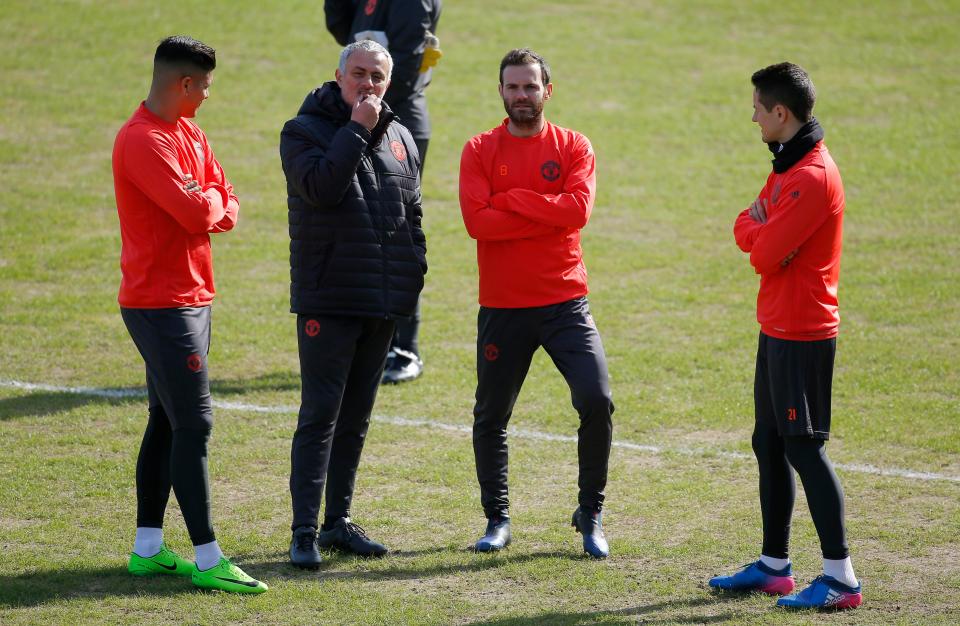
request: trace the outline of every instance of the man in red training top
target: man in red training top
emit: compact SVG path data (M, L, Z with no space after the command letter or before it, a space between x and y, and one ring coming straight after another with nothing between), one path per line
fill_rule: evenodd
M190 120L208 95L216 62L214 49L190 37L176 36L164 39L156 49L151 92L117 134L112 157L115 190L122 240L119 300L123 321L146 364L149 416L136 467L137 531L127 570L136 575L161 574L190 577L195 586L241 593L260 593L268 589L225 558L216 541L211 520L207 471L207 443L213 424L207 365L210 336L210 305L215 294L209 233L230 231L236 223L239 204L201 129ZM195 566L164 546L161 526L172 485L195 550Z
M761 279L756 312L761 327L754 385L755 423L752 442L759 467L760 500L763 526L763 545L759 560L730 576L719 576L709 580L712 587L730 590L757 590L772 594L789 594L795 586L787 546L796 490L793 469L799 474L821 545L824 573L801 592L779 598L777 605L798 608L854 608L862 602L861 589L851 563L845 534L843 492L824 447L830 431L832 378L839 321L837 293L840 266L844 193L840 174L823 141L824 132L812 113L816 92L807 72L792 63L779 63L754 73L753 119L774 156L773 169L757 199L739 215L733 228L736 241Z
M480 280L477 353L478 382L474 412L473 439L482 506L488 521L484 536L474 545L477 551L497 551L511 542L507 478L508 457L506 428L535 351L542 345L567 381L580 421L578 450L579 470L579 505L573 516L573 526L582 534L585 553L603 559L610 552L600 523L611 443L613 406L603 345L587 303L587 277L580 244L580 231L589 219L595 196L595 157L589 140L581 134L545 121L542 108L552 94L549 65L541 56L529 49L512 49L500 64L500 93L508 116L500 126L472 138L463 149L460 173L460 205L468 234L476 240Z

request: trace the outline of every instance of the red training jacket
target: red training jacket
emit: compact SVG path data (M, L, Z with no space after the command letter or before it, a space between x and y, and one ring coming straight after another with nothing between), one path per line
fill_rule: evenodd
M559 303L588 294L587 274L582 257L580 231L586 224L592 211L595 195L595 158L589 140L581 134L546 122L541 133L532 137L516 137L510 134L505 119L502 125L472 138L465 145L461 158L459 191L462 216L469 235L476 240L480 280L479 303L484 307L507 308L535 307Z
M750 218L749 207L738 216L733 229L737 245L750 255L750 262L761 278L757 304L757 318L764 334L781 339L803 341L827 339L837 336L839 323L838 286L842 241L842 224L845 201L840 174L825 145L820 141L798 162L781 175L772 171L758 198L768 202L767 221L764 225ZM794 249L797 255L786 265L781 264Z
M117 133L112 156L115 192L121 231L121 281L118 300L123 308L166 308L209 305L215 294L209 233L229 231L236 224L239 202L214 155L203 132L190 120L181 117L176 123L169 123L153 114L142 104ZM183 176L189 174L201 185L201 190L190 192L184 190Z

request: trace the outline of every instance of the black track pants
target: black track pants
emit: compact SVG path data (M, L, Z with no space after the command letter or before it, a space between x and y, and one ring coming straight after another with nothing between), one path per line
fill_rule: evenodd
M297 315L297 322L302 391L298 423L292 442L290 486L293 512L292 528L311 525L317 529L321 497L326 486L326 518L349 517L357 469L394 327L392 320L345 317Z
M612 415L614 407L611 397L606 360L600 336L593 321L586 298L580 298L550 306L515 309L481 308L478 317L477 367L478 379L474 412L473 440L482 507L487 517L506 514L509 507L507 472L508 468L507 425L535 351L542 345L565 379L571 391L572 404L578 413L580 424L578 431L579 491L578 503L586 507L602 509L612 437Z
M844 524L844 494L838 478L827 456L823 440L801 437L781 437L776 431L757 427L751 440L759 465L759 486L763 528L763 554L776 558L787 558L789 549L789 537L796 490L792 466L801 478L812 518L820 540L823 558L842 559L849 555Z
M209 351L211 319L209 307L171 309L121 309L122 318L145 362L149 409L149 418L141 445L136 468L138 527L162 527L170 491L172 486L184 518L192 543L197 546L215 540L211 518L207 458L207 444L212 426L212 410L206 359Z

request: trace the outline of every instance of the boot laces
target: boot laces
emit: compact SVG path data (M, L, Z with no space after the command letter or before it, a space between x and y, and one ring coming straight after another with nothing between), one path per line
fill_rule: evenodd
M302 533L297 536L296 541L296 545L297 549L303 551L307 551L311 549L312 545L316 540L315 534L311 533Z
M362 538L369 539L368 535L367 535L365 530L357 524L351 521L344 523L344 529L348 535L354 535L358 536Z

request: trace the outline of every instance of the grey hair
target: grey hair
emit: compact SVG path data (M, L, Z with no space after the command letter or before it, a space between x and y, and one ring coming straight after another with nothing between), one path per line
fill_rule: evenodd
M347 45L343 49L340 55L339 64L339 69L342 74L346 74L346 67L349 57L355 52L361 50L373 53L384 55L388 62L387 80L392 76L393 60L388 50L378 43L370 39L364 39Z

